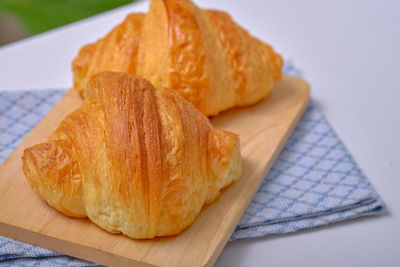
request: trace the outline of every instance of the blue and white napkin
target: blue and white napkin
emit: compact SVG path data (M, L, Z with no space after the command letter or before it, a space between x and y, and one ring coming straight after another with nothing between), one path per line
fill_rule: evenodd
M383 202L319 110L317 105L312 99L305 113L259 190L240 222L232 236L231 241L238 239L260 237L272 234L281 234L352 219L357 217L380 214L384 206ZM0 165L18 145L35 125L42 119L58 100L65 94L66 90L44 90L40 91L8 92L0 92ZM0 264L30 266L40 264L56 266L94 266L88 262L0 236ZM291 63L286 63L284 69L284 73L298 76L299 74Z

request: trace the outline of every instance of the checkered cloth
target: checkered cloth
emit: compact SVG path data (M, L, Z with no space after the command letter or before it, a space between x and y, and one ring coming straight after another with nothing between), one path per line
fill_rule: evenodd
M315 103L311 101L302 119L297 126L282 152L254 198L232 236L230 241L238 239L258 237L274 234L281 234L364 216L380 214L383 208L383 203L369 182L325 119ZM11 92L0 92L0 164L12 152L28 133L47 113L51 108L64 94L66 90L49 90L45 91ZM27 266L38 264L57 266L93 266L88 262L2 237L0 237L0 264L9 265L13 264ZM290 63L285 65L284 72L295 76L299 75Z

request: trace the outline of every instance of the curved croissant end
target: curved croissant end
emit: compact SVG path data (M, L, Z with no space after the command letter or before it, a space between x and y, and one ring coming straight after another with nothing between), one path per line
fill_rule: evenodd
M203 206L214 201L220 195L220 190L239 177L241 169L241 161L238 135L213 128L208 119L198 111L195 107L173 91L163 88L155 88L147 81L124 73L105 72L94 76L89 83L89 93L83 105L64 119L58 128L50 137L48 142L25 149L23 157L23 169L27 179L35 191L52 206L63 213L72 216L87 216L95 223L109 232L122 233L133 238L149 238L177 234L193 222Z
M58 140L36 145L25 150L23 156L23 170L29 183L36 193L48 202L49 204L65 214L77 217L86 217L85 207L82 198L83 193L81 183L81 176L76 158L71 143L65 140Z
M164 86L172 89L188 100L206 116L215 115L224 110L237 106L243 106L252 104L266 97L271 91L275 83L281 76L283 59L270 46L253 37L245 30L235 23L227 13L219 11L200 9L189 0L152 0L148 14L131 14L125 20L102 39L90 45L83 47L73 62L74 82L74 87L83 95L90 76L101 71L120 71L138 75L147 79L156 86Z

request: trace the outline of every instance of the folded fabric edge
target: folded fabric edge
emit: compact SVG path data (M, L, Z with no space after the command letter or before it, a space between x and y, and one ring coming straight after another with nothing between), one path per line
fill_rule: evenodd
M322 226L346 221L368 216L373 216L381 214L384 209L384 204L378 195L372 202L356 208L351 208L341 211L328 213L322 216L307 217L273 224L261 224L257 226L248 226L236 229L229 241L229 242L241 239L255 238L278 234L285 234L318 227Z
M373 203L380 203L379 205L377 204L377 208L379 208L379 211L383 211L384 205L377 194L373 193L370 197L365 198L360 201L346 205L313 213L302 214L294 216L292 216L276 219L252 223L248 223L244 226L240 226L240 223L236 229L236 230L245 229L253 227L257 227L263 225L270 225L305 219L309 219L329 215L327 214L337 213L364 207L369 205Z

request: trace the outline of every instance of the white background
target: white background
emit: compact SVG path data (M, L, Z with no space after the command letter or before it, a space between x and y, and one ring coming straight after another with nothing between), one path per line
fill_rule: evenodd
M216 266L400 266L400 170L400 1L263 1L195 0L199 6L222 9L229 12L236 21L256 36L271 44L287 59L292 60L312 87L312 97L319 105L327 118L385 202L387 209L383 216L352 221L287 235L231 242L227 245L217 262ZM55 88L70 88L72 79L70 64L81 46L102 36L125 17L128 12L147 10L148 2L141 2L127 6L24 40L0 48L0 90L13 90Z

